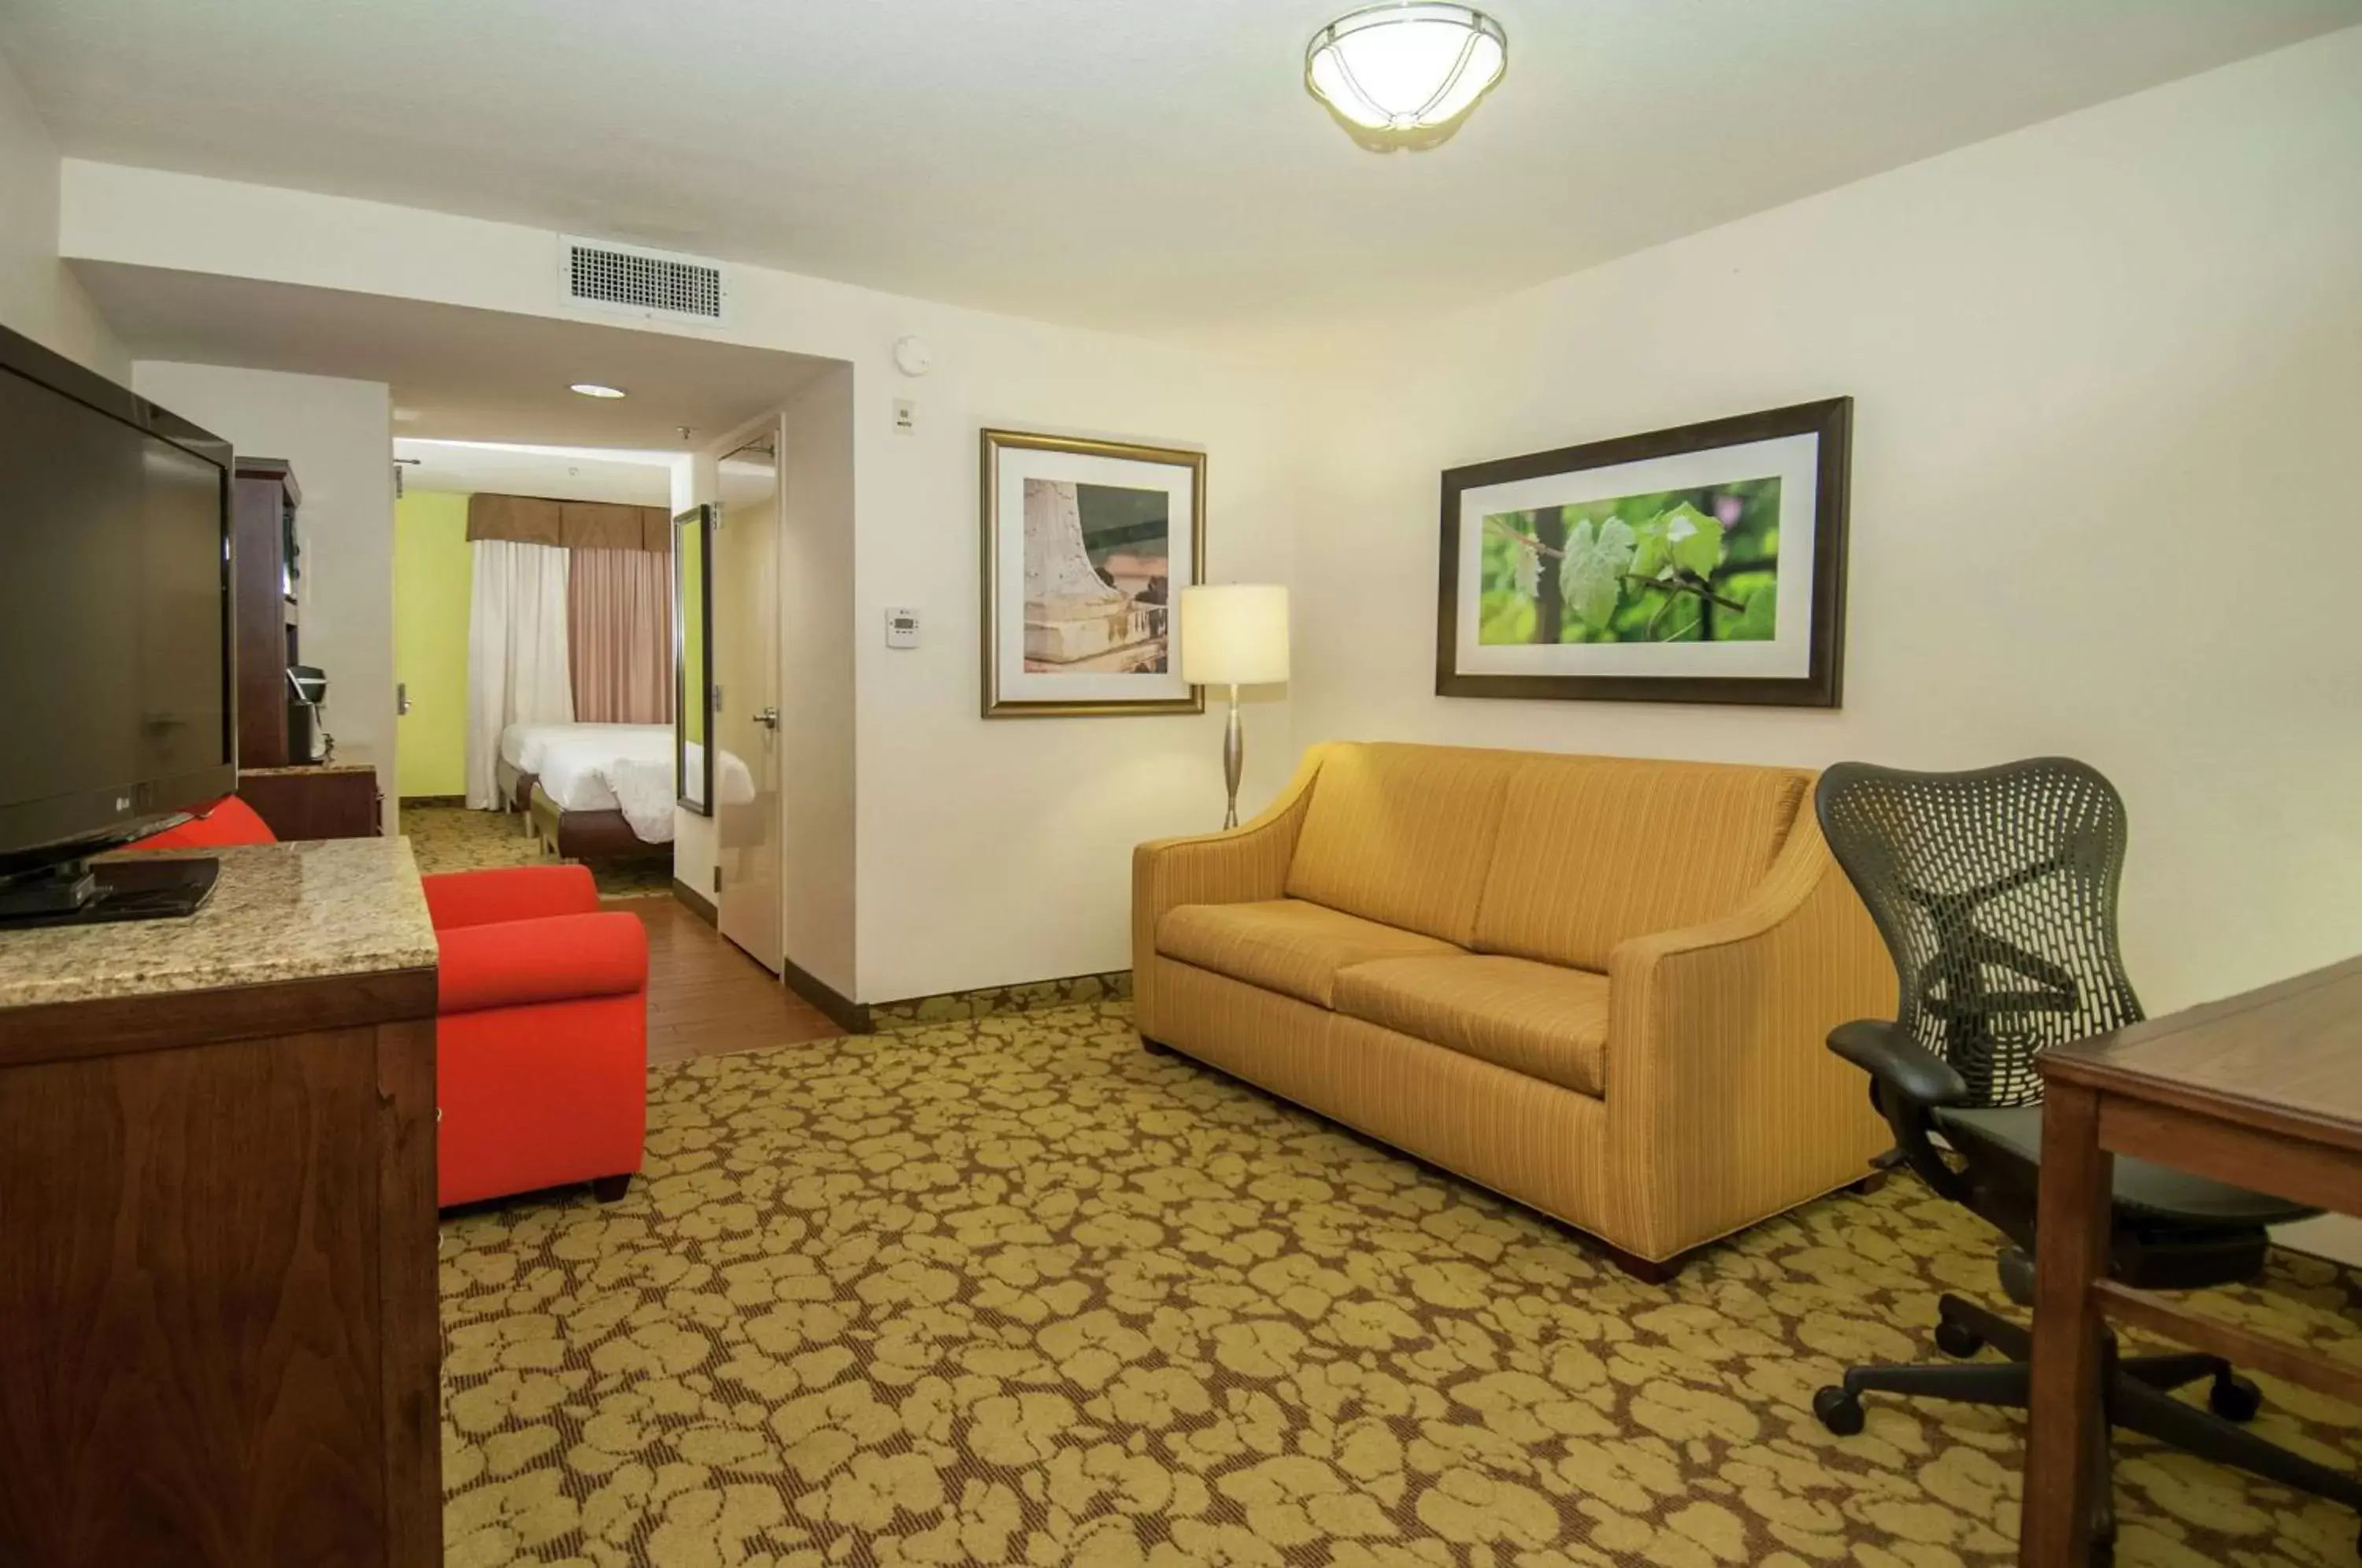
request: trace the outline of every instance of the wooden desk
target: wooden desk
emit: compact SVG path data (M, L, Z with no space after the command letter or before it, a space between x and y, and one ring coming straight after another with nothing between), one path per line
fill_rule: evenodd
M370 836L381 834L382 795L373 766L363 764L241 768L237 791L282 842Z
M2279 1377L2362 1403L2362 1375L2283 1342L2189 1313L2160 1297L2106 1279L2114 1155L2129 1154L2335 1212L2362 1213L2362 958L2043 1054L2036 1064L2046 1082L2029 1435L2021 1529L2021 1568L2085 1568L2090 1511L2082 1506L2092 1469L2106 1318L2114 1317Z
M0 932L0 1564L9 1568L435 1568L441 1561L435 1056L437 945L407 841L370 838L225 848L212 901L189 918Z

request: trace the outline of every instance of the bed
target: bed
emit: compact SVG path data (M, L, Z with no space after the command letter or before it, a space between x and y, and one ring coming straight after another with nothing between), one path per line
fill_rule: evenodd
M502 734L495 770L504 809L526 812L549 745L561 742L589 742L600 745L613 739L623 749L635 751L645 746L646 735L663 735L668 747L673 730L669 725L568 723L521 723L509 725Z
M511 726L502 735L501 783L504 800L524 812L528 832L558 856L578 859L620 858L662 852L674 839L676 789L675 733L670 725L548 724ZM726 805L754 801L753 778L742 759L725 750L718 758L717 792ZM702 766L701 748L693 744L688 748L692 769Z

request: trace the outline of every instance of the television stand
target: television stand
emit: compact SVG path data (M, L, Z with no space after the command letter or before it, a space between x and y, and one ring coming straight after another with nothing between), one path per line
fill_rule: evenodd
M220 867L215 858L154 857L98 862L72 861L0 887L0 929L188 917L195 913L211 897Z

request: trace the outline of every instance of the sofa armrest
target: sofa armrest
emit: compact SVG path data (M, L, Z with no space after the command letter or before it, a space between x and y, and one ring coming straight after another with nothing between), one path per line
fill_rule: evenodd
M1262 813L1238 828L1210 834L1171 838L1142 844L1134 850L1131 937L1135 1020L1142 1032L1154 1039L1153 965L1155 927L1165 912L1183 904L1261 901L1281 898L1322 754L1320 747L1308 751L1287 787Z
M647 978L646 929L636 916L621 912L598 912L486 923L446 929L438 933L438 1012L444 1015L642 992Z
M1634 1187L1636 1227L1662 1232L1649 1239L1647 1256L1666 1257L1858 1177L1892 1142L1856 1071L1827 1048L1830 1031L1849 1020L1894 1012L1895 975L1882 940L1809 815L1800 817L1768 875L1739 910L1699 926L1628 940L1612 953L1606 1102L1617 1171Z
M588 867L568 864L491 869L429 875L421 878L433 924L438 932L482 924L535 919L553 915L595 913L600 907L595 882Z

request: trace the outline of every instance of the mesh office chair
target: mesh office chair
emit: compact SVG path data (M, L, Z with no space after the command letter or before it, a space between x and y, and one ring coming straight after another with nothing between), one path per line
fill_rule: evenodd
M1853 763L1829 768L1816 787L1816 814L1833 853L1863 899L1893 958L1900 982L1899 1020L1849 1022L1831 1033L1829 1049L1871 1074L1872 1099L1892 1125L1902 1159L1939 1195L1963 1204L2004 1232L2001 1283L2012 1301L2029 1306L2042 1115L2035 1056L2043 1048L2114 1030L2143 1018L2117 943L2117 893L2126 845L2125 808L2104 777L2073 759L2040 758L1959 774L1913 773ZM2245 1281L2262 1269L2267 1226L2309 1216L2313 1210L2132 1158L2114 1161L2111 1274L2132 1286L2180 1290ZM2200 1353L2115 1357L2103 1385L2110 1422L2276 1482L2362 1509L2362 1482L2301 1458L2242 1428L2260 1407L2259 1390L2220 1358ZM1815 1414L1840 1437L1863 1430L1862 1393L1878 1391L2022 1408L2028 1402L2028 1330L1948 1293L1939 1299L1938 1348L1964 1359L1990 1344L2010 1359L1962 1364L1858 1366L1814 1397ZM2115 1532L2105 1463L2093 1497L2095 1551L2104 1553ZM2171 1397L2171 1389L2209 1379L2208 1411Z

